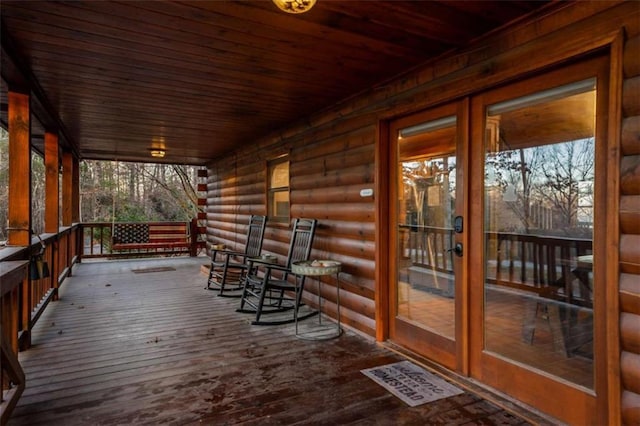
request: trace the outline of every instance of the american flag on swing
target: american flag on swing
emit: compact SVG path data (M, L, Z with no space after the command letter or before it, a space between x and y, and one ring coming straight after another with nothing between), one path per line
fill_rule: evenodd
M189 222L151 222L149 223L115 223L113 226L113 249L140 248L188 248L190 244L190 226Z

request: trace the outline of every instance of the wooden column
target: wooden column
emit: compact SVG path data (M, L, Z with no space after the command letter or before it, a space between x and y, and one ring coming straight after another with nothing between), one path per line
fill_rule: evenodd
M45 227L44 232L49 233L58 233L60 223L59 212L59 146L57 134L50 132L46 132L44 141L45 181L46 190L45 193Z
M80 173L79 160L75 157L73 158L72 181L72 193L71 204L72 210L71 214L72 218L72 223L76 223L80 222L80 192L79 188L80 184Z
M19 246L25 246L30 244L31 215L31 196L30 127L30 103L28 94L8 91L8 98L9 164L8 231L8 245Z
M69 152L64 152L62 160L63 166L62 189L62 226L70 226L73 221L72 207L73 189L73 155Z

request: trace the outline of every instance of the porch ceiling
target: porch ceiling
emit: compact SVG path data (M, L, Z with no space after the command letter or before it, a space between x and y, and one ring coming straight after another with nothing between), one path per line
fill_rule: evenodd
M165 162L201 164L285 127L353 95L375 87L405 71L461 46L548 4L544 1L353 1L319 0L313 10L297 16L281 12L269 1L195 1L189 2L145 1L125 2L103 1L58 3L41 1L3 0L0 12L2 20L2 70L1 121L7 125L7 87L26 87L39 96L34 102L34 144L41 147L44 128L60 129L65 144L82 158L151 161L150 148L162 145L166 150Z

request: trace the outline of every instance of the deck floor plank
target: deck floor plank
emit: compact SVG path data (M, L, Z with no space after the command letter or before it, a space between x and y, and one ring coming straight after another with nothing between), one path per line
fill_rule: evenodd
M411 408L363 375L359 370L402 360L401 356L351 331L334 340L313 342L295 339L292 325L270 326L251 326L250 315L235 313L238 299L221 298L203 289L206 278L199 272L203 259L174 258L164 259L83 263L75 267L73 275L61 288L60 299L49 306L32 333L33 348L20 353L20 360L26 373L27 387L8 425L182 425L199 424L222 425L356 424L360 425L491 424L528 424L524 417L515 416L471 392ZM135 273L131 270L159 266L173 266L175 271Z

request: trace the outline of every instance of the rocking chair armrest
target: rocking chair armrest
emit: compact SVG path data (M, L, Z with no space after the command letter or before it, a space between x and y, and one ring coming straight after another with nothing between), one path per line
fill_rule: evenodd
M274 267L274 266L278 266L273 260L265 259L258 257L251 257L247 255L243 255L246 259L247 263L251 265L256 264L255 266L265 266L265 267L269 266Z
M274 270L281 271L285 273L291 273L291 269L279 265L271 261L265 259L248 257L247 260L249 270L255 270L259 268L265 269L264 273L265 277L269 277L271 275L271 271Z
M266 267L269 269L273 269L285 272L291 272L291 268L286 267L275 264L268 264L267 262Z
M274 271L280 271L286 274L288 274L292 273L291 269L284 266L277 265L272 263L267 263L259 262L262 263L265 269L265 277L270 277L273 270Z
M246 258L246 254L241 252L237 252L225 249L220 250L214 249L212 249L212 253L211 258L214 262L216 258L218 254L218 253L223 256L226 256L227 259L232 256L234 256Z
M222 250L221 253L227 256L248 257L247 256L244 252L239 252L227 250Z

